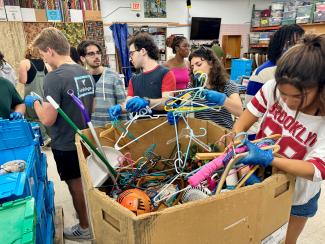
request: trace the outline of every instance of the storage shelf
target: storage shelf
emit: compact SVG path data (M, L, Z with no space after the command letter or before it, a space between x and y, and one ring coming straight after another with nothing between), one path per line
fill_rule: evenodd
M251 28L251 32L265 31L270 30L276 30L280 28L282 26L266 26L264 27L253 27Z
M250 44L250 48L267 48L268 46L269 45L263 44Z

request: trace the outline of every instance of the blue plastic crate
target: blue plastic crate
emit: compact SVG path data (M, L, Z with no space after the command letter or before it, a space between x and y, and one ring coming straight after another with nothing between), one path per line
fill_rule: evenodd
M241 79L239 78L242 76L247 76L251 75L252 69L253 60L249 59L232 59L231 64L231 75L230 79L235 82L240 83Z
M42 153L41 154L41 160L37 162L37 170L38 180L41 181L46 182L48 181L47 176L47 159L46 154Z
M39 141L39 145L42 146L44 145L44 143L41 132L39 123L35 122L30 122L30 124L32 128L35 138Z
M48 181L47 184L47 194L45 200L46 211L51 214L54 214L55 208L54 198L55 194L54 189L54 185L52 181Z
M25 120L12 121L8 120L0 119L0 150L4 150L9 149L23 147L33 144L35 137L30 124Z
M13 160L23 160L27 163L24 172L17 172L0 175L0 203L14 200L28 196L32 196L36 198L38 190L38 181L36 169L36 157L35 144L28 146L19 148L15 148L8 150L4 150L0 151L0 165Z
M46 188L46 184L43 182L39 182L38 195L37 193L36 204L36 244L42 244L46 243L47 229L47 221L48 215L46 211L45 204L45 197L47 193Z
M46 240L46 244L53 244L54 236L55 235L54 220L52 214L49 214L48 212L47 221Z

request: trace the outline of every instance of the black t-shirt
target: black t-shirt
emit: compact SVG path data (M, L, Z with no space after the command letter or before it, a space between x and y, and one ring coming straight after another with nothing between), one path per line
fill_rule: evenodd
M96 75L94 74L92 75L96 84L100 78L102 75L103 74L98 74Z
M60 107L76 125L80 129L88 128L80 110L67 92L70 88L73 90L75 95L80 99L87 110L91 114L95 90L95 85L91 76L84 68L77 64L64 64L55 70L47 74L44 80L44 91L45 97L50 95L59 105ZM52 142L50 146L54 149L64 151L69 151L76 150L75 143L75 132L63 118L62 116L58 115L56 121L50 128Z

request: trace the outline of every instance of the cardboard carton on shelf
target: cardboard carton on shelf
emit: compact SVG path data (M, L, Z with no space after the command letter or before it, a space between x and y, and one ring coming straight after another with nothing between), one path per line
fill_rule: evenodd
M84 20L87 21L102 21L101 11L99 10L85 10L84 13Z
M89 153L80 141L79 135L76 140L81 173L87 204L88 211L96 243L160 244L165 243L187 243L264 243L273 238L280 242L284 240L291 207L291 200L294 187L294 178L284 173L275 173L261 183L216 195L208 198L171 207L166 209L137 216L101 191L94 187L87 167L86 158ZM154 152L163 157L168 158L175 145L165 143L175 136L174 128L167 123L142 138L137 142L130 145L121 153L130 152L133 158L139 158L153 143L157 145ZM189 123L194 132L198 134L201 128L206 128L207 134L199 139L206 143L213 143L225 134L227 130L209 121L194 119L189 119ZM158 119L143 119L132 124L129 131L136 137L166 120L166 118ZM113 130L105 139L101 138L102 145L113 146L118 136ZM89 129L82 132L93 140ZM180 130L186 126L180 120L178 128ZM187 139L183 139L182 147L185 148ZM98 134L105 128L96 128Z

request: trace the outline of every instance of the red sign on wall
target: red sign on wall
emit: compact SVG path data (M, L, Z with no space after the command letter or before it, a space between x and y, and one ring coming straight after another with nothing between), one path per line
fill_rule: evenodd
M131 10L136 11L141 11L141 6L140 2L132 2L131 5Z

